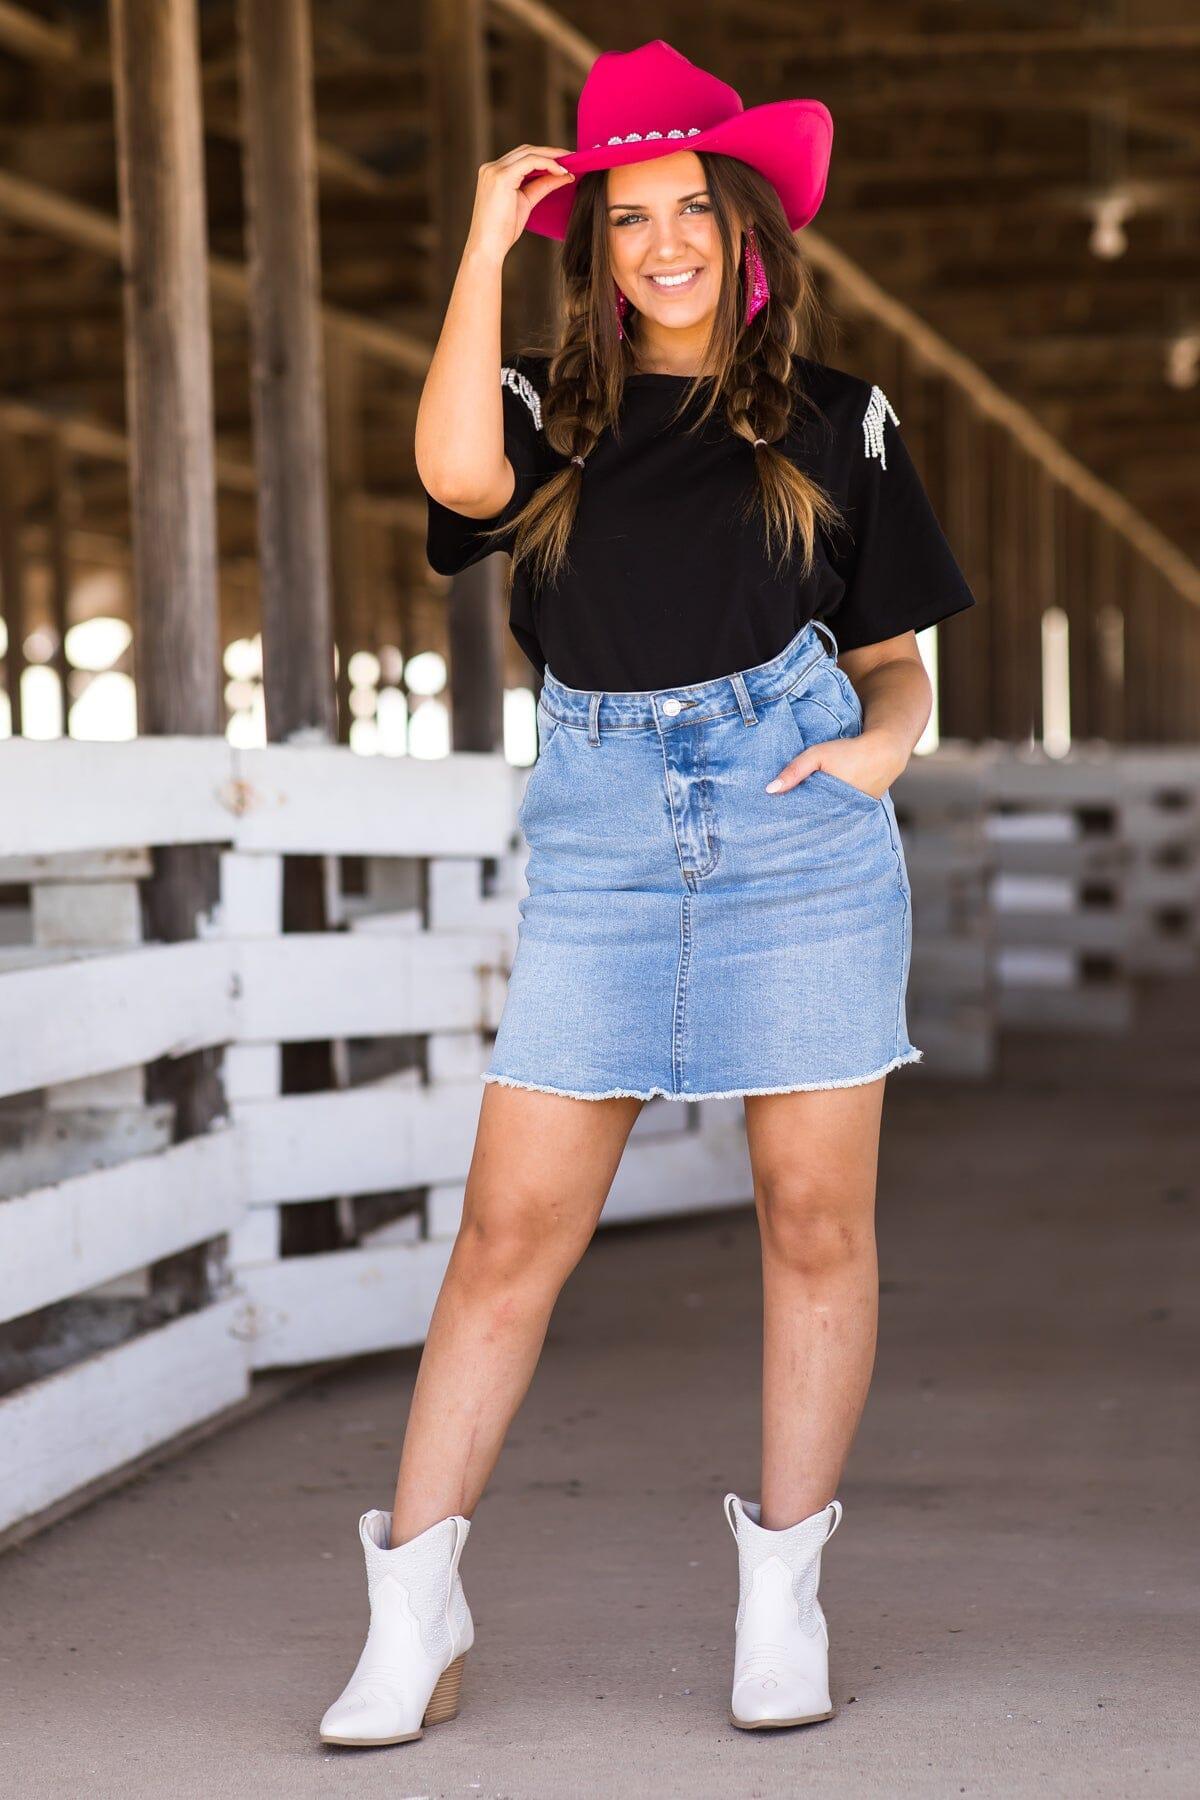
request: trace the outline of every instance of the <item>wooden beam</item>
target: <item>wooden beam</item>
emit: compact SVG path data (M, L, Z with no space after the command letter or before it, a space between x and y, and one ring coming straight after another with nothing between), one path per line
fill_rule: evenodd
M118 220L103 211L61 195L40 184L0 170L0 217L117 262L121 256L121 234ZM324 323L378 361L412 374L423 374L431 357L429 346L412 333L336 307L326 306L322 314ZM249 277L243 264L211 256L206 265L212 296L240 307L248 305Z
M142 735L219 737L223 730L217 579L214 456L206 251L206 218L195 0L110 0L127 343L126 366L132 460L131 507L133 538L138 722ZM203 845L156 847L155 874L146 894L148 936L170 944L195 937L220 898L217 850ZM148 1097L174 1103L176 1139L199 1135L223 1109L219 1052L206 1049L156 1062L148 1072Z
M436 225L436 258L431 294L438 317L445 313L469 228L480 164L493 154L489 121L482 0L425 0L426 40L429 50L433 196L432 210ZM452 578L448 612L452 740L455 750L493 751L503 746L504 624L500 576L501 558L490 556Z
M378 197L398 192L397 183L390 177L382 174L356 156L338 146L313 137L313 156L315 173L331 185ZM247 142L244 126L235 113L210 104L205 109L205 129L212 135L240 145Z
M496 19L525 28L554 48L581 76L585 75L599 52L595 45L567 22L553 8L539 0L487 0L487 9Z
M130 443L123 433L97 420L56 413L33 406L24 401L0 400L0 426L19 436L60 437L67 448L82 458L127 465L130 459ZM374 523L393 527L413 537L425 538L426 516L424 502L414 496L365 490L348 495L348 503L359 516ZM215 459L216 483L221 490L250 496L257 492L258 478L254 465L222 452Z
M955 387L943 384L945 402L942 417L944 486L941 522L978 604L948 623L949 628L938 635L938 717L940 737L969 739L979 734L988 709L989 658L987 651L987 624L990 616L985 539L985 473L982 462L985 437L965 397Z
M206 225L193 0L112 0L115 86L124 249L127 387L132 453L131 492L137 617L140 729L147 734L207 734L221 730L216 582L215 490L209 319L205 264Z
M0 0L0 48L13 55L35 63L62 65L73 63L79 55L79 40L69 29L52 24L7 0Z
M70 710L69 670L64 642L70 625L70 601L72 570L71 536L75 520L77 499L72 456L60 435L50 439L50 484L51 494L49 524L50 554L50 585L49 606L52 626L56 640L52 663L60 684L63 735L67 736Z
M266 717L270 742L336 742L338 726L334 679L331 568L310 25L308 0L238 0L244 169L250 249L252 374L256 446L261 479L259 525ZM285 931L322 934L330 927L327 859L315 856L284 858L282 907ZM283 1047L280 1076L285 1093L335 1086L336 1052L318 1033ZM328 1209L299 1216L285 1206L280 1221L282 1240L294 1250L318 1251L337 1239Z
M1026 68L1029 63L1080 66L1122 57L1151 56L1170 60L1200 52L1200 25L1092 26L1028 29L925 31L883 37L827 34L808 54L809 65L827 64L860 66L865 62L897 63L915 67L959 66L964 62L988 57ZM759 38L755 46L762 52L778 49ZM794 41L781 47L795 54Z
M240 0L238 14L242 54L242 121L251 283L252 392L259 477L259 528L265 700L269 741L336 737L320 300L320 267L313 144L312 67L307 0Z
M505 87L510 107L503 130L510 142L528 141L565 146L574 139L566 118L566 90L561 55L550 41L521 34L509 47L509 69ZM534 340L548 341L555 324L557 259L550 254L546 240L524 232L504 262L505 311L516 333Z
M1174 587L1194 605L1200 606L1200 569L1119 493L1090 472L1017 401L1001 391L978 366L957 351L909 308L889 295L835 245L810 227L802 240L809 259L851 304L904 341L921 363L959 386L980 413L996 422L1139 553L1163 572Z
M752 89L760 101L794 93L816 93L836 112L843 103L883 111L899 103L934 107L952 94L991 107L1020 109L1039 96L1061 106L1092 105L1103 99L1179 96L1182 101L1194 95L1197 61L1200 56L1200 25L1165 28L925 33L900 38L832 37L799 46L796 36L745 35L738 59L739 86Z
M68 29L51 24L7 0L0 0L0 49L35 63L65 67L83 63L82 47L77 35ZM366 193L385 194L393 189L393 181L338 145L315 140L316 170L333 184L347 186ZM214 134L241 141L241 128L235 111L225 111L215 104L205 107L205 128ZM55 130L62 130L62 121L55 120Z
M1086 516L1075 497L1057 490L1058 527L1053 545L1056 589L1068 620L1068 656L1070 730L1073 744L1079 744L1094 735L1089 648L1093 599L1086 563L1087 551Z
M13 439L7 431L0 431L0 607L6 628L5 677L11 717L11 735L18 738L23 732L21 681L24 665L25 616L24 611L24 560L22 548L19 466Z
M364 594L359 522L349 501L362 478L362 416L364 396L362 361L346 343L333 341L328 345L329 375L327 396L334 629L338 650L336 686L336 738L347 744L351 727L349 661L356 648L365 648L369 601Z

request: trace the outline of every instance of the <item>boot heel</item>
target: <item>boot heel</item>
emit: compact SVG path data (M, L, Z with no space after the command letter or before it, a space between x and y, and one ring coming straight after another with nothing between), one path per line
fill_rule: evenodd
M449 1665L439 1678L435 1686L422 1721L423 1726L430 1726L451 1720L457 1716L459 1709L461 1683L466 1656L465 1652Z

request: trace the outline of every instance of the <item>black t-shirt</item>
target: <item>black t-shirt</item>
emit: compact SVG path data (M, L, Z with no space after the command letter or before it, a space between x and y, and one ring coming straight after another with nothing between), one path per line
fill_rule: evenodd
M827 365L796 359L797 376L817 410L801 405L781 448L822 485L841 511L847 528L819 534L813 570L803 578L798 550L780 576L766 550L761 509L742 519L747 492L757 487L752 446L729 431L720 405L699 433L685 431L697 402L673 425L688 377L659 374L627 376L617 434L607 428L586 458L578 509L568 546L569 565L556 584L531 593L527 562L518 566L510 603L510 629L531 662L573 688L641 691L704 681L769 660L814 616L828 623L843 651L927 627L975 603L901 438L891 407L881 389ZM549 357L511 355L502 368L505 451L517 476L509 506L491 519L471 520L427 496L427 558L434 571L450 575L512 542L511 534L481 544L478 532L513 519L542 481L569 460L549 446L541 426Z

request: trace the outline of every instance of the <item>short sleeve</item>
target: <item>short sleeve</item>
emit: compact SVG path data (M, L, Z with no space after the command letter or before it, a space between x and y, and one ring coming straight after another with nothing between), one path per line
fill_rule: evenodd
M490 518L471 518L445 506L426 492L427 510L426 559L437 574L452 575L497 551L512 550L512 533L489 539L482 536L489 528L504 525L515 519L556 461L542 433L542 393L538 385L539 367L536 359L513 355L504 359L498 377L502 384L505 452L517 476L514 492L504 510Z
M844 511L849 533L837 533L832 560L845 585L843 596L828 616L840 650L850 650L923 629L975 604L973 595L949 545L904 442L895 413L881 389L875 386L858 411L847 448L849 468Z

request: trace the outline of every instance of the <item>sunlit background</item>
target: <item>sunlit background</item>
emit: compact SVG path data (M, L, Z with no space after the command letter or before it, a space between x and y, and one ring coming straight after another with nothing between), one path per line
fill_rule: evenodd
M53 660L57 644L54 632L43 626L26 637L21 689L26 737L45 740L63 736L105 742L136 737L136 687L128 666L131 659L131 629L121 617L97 614L69 629L64 652L69 671L65 731L61 685ZM397 645L384 645L376 652L360 650L350 656L350 748L358 754L436 759L450 753L450 716L444 697L449 672L442 654L423 650L405 661ZM262 677L261 633L228 642L223 653L226 740L239 747L256 748L267 743ZM1051 608L1044 614L1042 631L1044 747L1049 754L1064 755L1070 746L1067 617L1060 608ZM536 698L530 688L515 687L504 690L504 750L513 765L530 766L536 755ZM918 755L937 748L937 628L918 633L917 641L935 696L929 724L916 747ZM0 691L0 737L11 736L11 713L7 695ZM0 618L0 659L7 648L4 622Z
M136 687L131 671L131 627L119 616L98 613L71 627L66 634L67 694L65 712L61 681L53 660L59 643L53 629L41 626L25 638L21 690L25 737L46 741L65 735L79 740L116 741L137 736ZM349 746L358 754L436 759L450 753L450 719L445 697L448 675L445 658L438 651L422 651L405 660L398 646L385 644L376 652L360 649L349 658L350 710ZM252 748L267 744L261 634L229 641L223 652L226 739L238 747ZM536 753L535 695L528 687L507 688L504 701L505 755L514 765L531 765ZM0 738L11 737L11 708L7 694L0 689ZM0 660L7 651L7 628L0 617Z

